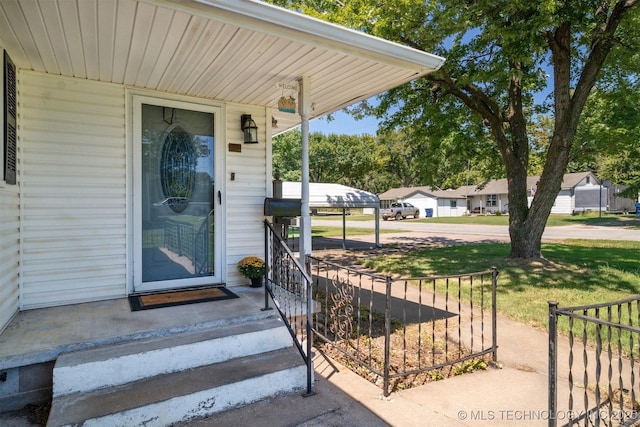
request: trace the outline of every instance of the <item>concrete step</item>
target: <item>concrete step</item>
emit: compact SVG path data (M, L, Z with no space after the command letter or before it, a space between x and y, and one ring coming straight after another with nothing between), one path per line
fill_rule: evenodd
M306 368L297 350L290 346L282 349L237 358L182 371L169 373L117 386L86 392L76 392L56 397L53 402L47 426L53 427L82 425L113 427L150 426L163 426L185 422L282 394L302 391L306 383Z
M292 339L280 319L274 316L256 321L247 321L206 330L161 336L106 346L64 354L58 357L53 372L53 392L54 398L74 393L89 392L105 388L109 388L155 376L180 371L229 360L240 357L285 348L292 346Z

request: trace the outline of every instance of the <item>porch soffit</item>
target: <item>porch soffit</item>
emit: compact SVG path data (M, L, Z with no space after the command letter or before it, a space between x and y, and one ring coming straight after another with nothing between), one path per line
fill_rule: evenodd
M312 118L321 117L440 68L444 59L254 0L88 0L76 1L54 0L3 0L0 5L0 39L10 53L18 68L71 77L122 84L169 93L272 108L279 125L276 133L299 124L299 115L277 111L277 100L282 96L298 97L296 92L278 87L278 83L294 84L301 75L311 79Z

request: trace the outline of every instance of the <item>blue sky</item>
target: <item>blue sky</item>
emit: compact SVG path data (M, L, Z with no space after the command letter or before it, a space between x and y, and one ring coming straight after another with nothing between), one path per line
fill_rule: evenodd
M333 133L337 134L358 135L365 134L376 135L378 124L378 119L371 117L366 117L361 120L357 120L348 114L341 111L339 111L333 114L333 120L329 122L324 118L313 120L310 123L310 132L319 132L325 134L329 134Z

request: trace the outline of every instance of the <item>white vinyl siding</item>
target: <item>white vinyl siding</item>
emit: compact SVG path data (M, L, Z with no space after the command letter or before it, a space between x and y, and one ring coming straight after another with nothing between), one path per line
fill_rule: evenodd
M121 297L126 296L126 182L125 105L125 88L120 86L27 72L22 74L21 89L21 123L22 159L21 166L23 239L22 254L22 309L34 308Z
M562 189L559 193L552 208L551 213L554 214L569 214L573 212L574 208L574 199L572 195L572 190L566 189Z
M20 238L19 233L20 225L19 221L20 213L19 193L20 177L18 168L17 185L8 185L3 181L4 173L3 169L4 163L3 145L4 137L4 126L2 109L0 109L0 154L0 191L0 322L0 333L19 309L19 268ZM0 100L4 100L3 89L4 84L0 84ZM0 71L0 82L4 82L4 74ZM5 52L0 44L0 57ZM20 160L19 145L18 146L18 161Z
M444 198L442 199L438 199L438 203L437 212L434 212L434 216L443 217L449 217L462 216L467 212L465 199L448 199Z
M0 333L19 309L19 250L20 246L19 237L19 204L18 187L20 178L18 175L18 185L14 185L8 186L0 185L0 270L2 273L0 275Z
M410 203L416 207L419 211L420 217L426 217L426 209L428 208L433 210L433 216L437 216L438 206L438 200L435 198L426 196L422 194L417 194L411 197L403 199L403 201Z
M266 118L264 109L242 105L229 104L226 111L227 122L225 147L227 151L226 180L226 202L227 282L230 286L248 284L248 280L239 274L236 264L243 257L249 255L264 257L264 222L263 208L265 196L269 191L271 180L267 180L267 129ZM240 128L240 118L241 114L251 114L258 127L259 144L243 144L243 134ZM238 144L242 146L242 152L228 152L228 143ZM231 181L231 173L235 173L235 179Z
M18 234L18 204L16 195L14 215L7 210L11 203L3 204L1 215L13 216L13 221L3 221L2 235L3 271L16 271L1 278L10 284L2 283L3 314L16 311L18 282L20 286L20 309L28 309L123 297L127 294L129 264L127 260L129 237L127 201L126 87L22 71L19 87L21 91L20 142L21 233ZM220 142L226 151L225 182L221 188L225 222L218 230L224 237L222 279L230 286L248 284L246 279L239 275L235 264L243 257L249 255L264 256L263 202L271 187L268 152L270 141L265 108L240 105L226 105L225 138ZM240 123L240 114L251 114L259 129L259 144L243 144ZM242 153L227 151L230 143L241 144ZM21 252L9 242L21 240ZM4 228L13 222L12 232ZM7 255L6 251L15 251L15 256Z

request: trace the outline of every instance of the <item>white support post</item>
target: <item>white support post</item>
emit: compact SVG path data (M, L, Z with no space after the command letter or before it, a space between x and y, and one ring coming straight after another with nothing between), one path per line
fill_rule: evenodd
M378 248L382 247L381 243L380 242L380 209L379 205L377 206L376 206L374 210L375 218L374 225L375 223L375 246Z
M299 103L298 108L301 119L301 157L301 210L300 233L300 262L302 266L306 268L306 258L311 255L312 248L311 229L311 223L309 202L309 119L311 112L310 81L308 77L301 77L298 82L299 84Z

